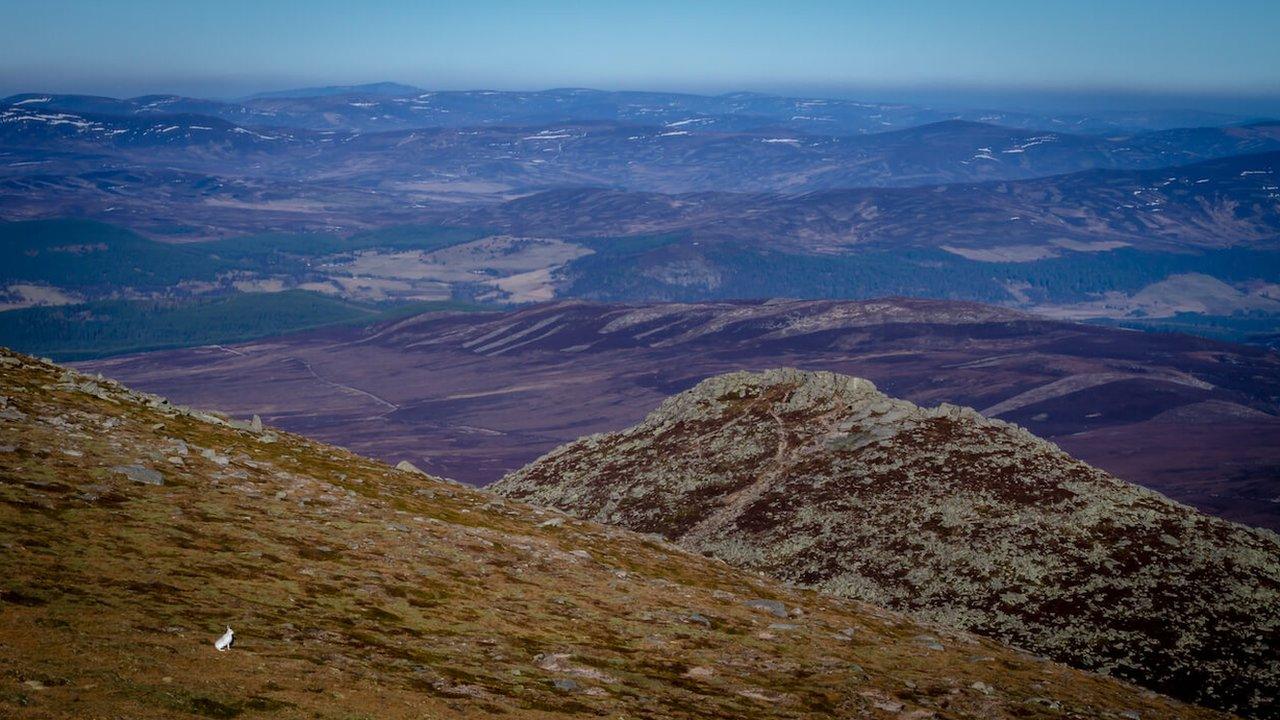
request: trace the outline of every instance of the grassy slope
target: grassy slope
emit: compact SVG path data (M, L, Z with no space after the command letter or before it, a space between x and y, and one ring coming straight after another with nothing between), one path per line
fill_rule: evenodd
M0 717L555 717L572 715L639 718L844 717L1117 717L1219 717L1106 678L1081 673L976 639L914 624L896 615L820 594L792 590L640 536L558 516L485 493L404 472L289 434L241 430L27 358L7 353L0 360L0 549ZM164 485L134 484L110 468L135 463L159 469ZM804 613L781 620L747 607L746 598L774 598ZM228 623L238 631L236 648L217 654L211 643Z

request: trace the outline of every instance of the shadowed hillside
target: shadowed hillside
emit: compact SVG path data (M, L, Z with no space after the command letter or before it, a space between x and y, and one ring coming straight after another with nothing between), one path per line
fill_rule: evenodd
M865 301L791 301L654 304L549 303L504 313L426 314L378 325L245 343L229 349L210 347L108 359L83 366L183 402L220 407L244 417L257 413L279 425L389 461L409 460L435 473L477 485L496 480L566 441L636 423L664 398L717 373L784 365L865 376L887 392L920 404L959 403L1024 426L1094 465L1209 512L1253 525L1280 529L1280 512L1273 480L1280 461L1280 407L1280 356L1266 350L1182 336L1132 332L1050 320L1003 308L967 303L891 298Z

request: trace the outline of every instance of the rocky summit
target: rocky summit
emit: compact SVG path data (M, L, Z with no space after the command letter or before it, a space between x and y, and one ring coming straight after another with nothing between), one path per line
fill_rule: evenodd
M0 718L321 718L812 718L1216 718L1224 715L1025 654L985 639L831 595L793 588L649 537L577 519L373 461L269 427L196 410L25 356L0 351Z
M782 369L716 376L666 401L640 424L620 432L590 436L556 450L493 486L506 497L559 508L582 518L660 535L690 549L798 585L907 612L918 620L980 633L1079 667L1121 677L1188 700L1261 718L1280 714L1280 537L1215 518L1091 467L1018 427L954 405L925 408L887 397L866 380L832 373Z

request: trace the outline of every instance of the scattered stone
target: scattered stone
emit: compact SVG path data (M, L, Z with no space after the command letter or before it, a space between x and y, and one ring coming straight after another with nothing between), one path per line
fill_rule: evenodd
M694 612L687 616L686 620L691 623L703 625L708 628L712 627L712 622L706 617L700 613Z
M1027 702L1031 704L1041 705L1055 711L1060 710L1062 706L1061 703L1050 698L1042 697L1032 697Z
M787 609L784 603L774 600L756 598L747 600L743 603L749 608L767 613L780 618L788 618Z
M981 681L975 681L969 686L973 689L985 695L991 695L994 691L993 687Z
M158 471L139 465L126 465L112 467L112 472L124 475L131 481L156 486L163 485L163 477Z
M713 677L716 673L712 668L705 666L695 666L686 671L683 675L684 677L697 679Z
M573 679L565 678L555 680L554 687L562 692L571 693L577 692L581 689L581 685Z
M542 528L555 527L559 527L563 525L565 519L557 517L553 517L538 524L538 527Z
M915 642L931 650L939 651L944 649L944 647L941 643L938 638L930 635L919 635L914 638Z
M210 414L197 411L190 411L189 416L198 421L208 424L223 426L227 426L230 424L221 418Z
M396 470L423 475L427 474L412 463L406 460L401 460L395 467Z
M109 394L106 390L96 383L91 381L82 382L74 384L73 388L77 391L102 399L110 400L111 398Z
M782 696L768 694L762 690L751 688L753 689L740 690L738 693L740 696L766 703L776 703L783 699Z
M224 466L228 465L230 461L228 457L220 454L211 449L207 448L201 451L202 457L220 466Z
M617 682L616 678L589 666L572 664L570 661L572 657L569 653L553 653L551 654L540 654L534 657L534 662L537 667L546 671L560 673L602 682Z

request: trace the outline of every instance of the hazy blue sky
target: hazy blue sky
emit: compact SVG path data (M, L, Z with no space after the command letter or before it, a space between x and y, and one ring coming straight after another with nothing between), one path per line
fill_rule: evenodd
M799 88L874 92L877 88L1094 89L1201 95L1280 95L1280 0L878 0L871 2L825 0L585 2L563 0L439 2L424 1L232 0L189 2L185 0L0 0L0 91L43 90L134 94L157 91L227 96L283 86L394 80L432 88L537 88L575 86L713 91Z

